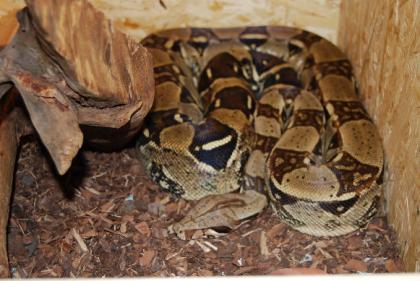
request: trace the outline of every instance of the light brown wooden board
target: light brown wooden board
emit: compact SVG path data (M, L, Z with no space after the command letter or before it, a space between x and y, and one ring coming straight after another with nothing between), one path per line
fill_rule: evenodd
M360 84L360 92L368 110L378 127L383 140L386 162L386 171L384 179L384 190L388 216L398 235L402 255L405 262L407 271L420 271L420 157L419 153L420 125L419 117L420 111L420 39L420 2L412 0L406 1L387 0L382 1L346 0L342 2L341 19L338 42L349 57L354 67L356 76Z
M97 8L104 12L113 22L116 26L134 38L140 39L152 32L166 28L192 26L226 27L250 25L286 25L295 26L313 31L335 42L337 38L337 31L339 19L339 8L341 0L257 0L210 0L206 1L200 0L147 0L88 0ZM24 7L24 0L2 0L5 4L0 3L0 19L2 11L8 11L12 6L19 7Z
M10 42L13 36L16 32L18 27L18 23L16 19L16 13L23 5L23 1L19 0L15 1L9 0L2 0L0 3L0 27L1 25L0 34L0 48Z

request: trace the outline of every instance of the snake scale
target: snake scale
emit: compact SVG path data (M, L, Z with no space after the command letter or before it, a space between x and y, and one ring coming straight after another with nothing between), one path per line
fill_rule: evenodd
M163 189L179 197L194 200L212 194L220 194L252 188L266 192L276 215L300 232L318 236L342 235L363 227L376 212L379 200L383 166L383 151L380 138L372 121L359 99L351 65L344 55L334 44L319 36L301 29L277 26L258 26L239 28L184 28L161 31L148 36L141 42L153 54L156 91L154 105L146 120L138 145L141 156L151 177Z

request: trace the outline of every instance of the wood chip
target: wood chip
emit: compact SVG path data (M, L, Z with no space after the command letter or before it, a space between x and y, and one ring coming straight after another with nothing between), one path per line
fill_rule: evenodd
M395 238L384 217L376 218L376 224L388 231L384 233L370 229L363 229L353 234L335 238L317 238L294 231L282 222L267 207L255 218L251 218L227 233L218 233L211 228L195 232L200 243L191 240L181 241L166 232L167 225L185 214L193 203L186 203L182 200L177 201L182 208L169 214L164 211L157 217L147 210L148 203L160 201L164 196L156 188L148 188L153 184L142 174L127 178L129 182L127 186L121 176L127 173L127 168L138 159L128 159L119 153L104 153L82 152L89 162L88 180L89 186L102 193L102 197L93 195L90 200L76 198L71 202L65 199L63 194L55 191L59 189L58 182L53 180L53 175L45 159L34 153L40 149L31 143L31 150L23 147L17 170L18 174L27 174L26 170L33 170L40 186L28 188L16 177L16 191L8 231L13 239L9 241L10 267L15 271L14 276L29 277L113 277L166 276L185 275L189 276L216 275L266 275L271 272L279 274L330 273L354 273L367 268L366 272L399 272L405 271L398 256ZM73 234L72 227L76 229L87 246L88 252L81 251ZM38 245L32 257L28 257L28 251L23 242L25 235L27 244L39 239ZM134 194L137 203L134 209L124 208L128 194ZM116 205L111 213L101 213L101 207L111 201ZM365 263L361 269L346 264L351 258ZM105 168L110 172L94 181L89 181L89 174L96 175L101 174ZM57 207L39 208L40 203ZM264 256L265 242L269 252L269 256ZM357 249L357 245L360 237L363 246ZM156 251L150 261L151 253L145 253L150 250ZM175 201L163 205L163 210ZM298 266L312 269L294 269ZM110 183L116 188L108 188ZM151 234L147 238L147 228Z
M369 223L367 228L370 230L373 230L382 232L386 232L386 229L383 228L373 223Z
M209 247L208 247L202 243L198 240L194 240L196 245L197 245L202 249L204 253L208 253L211 252L211 248Z
M114 231L114 230L108 228L104 228L104 231L118 235L119 235L126 238L128 237L128 235L124 233L118 231Z
M267 242L266 232L265 231L261 231L259 245L260 250L260 254L264 256L268 256L270 253L268 249Z
M347 244L347 248L350 250L354 250L359 249L363 246L363 241L361 237L359 236L354 235L346 239Z
M120 232L122 233L126 233L127 231L127 222L123 222L120 227Z
M84 239L90 238L98 236L98 232L97 231L92 229L92 230L87 231L81 234L80 236Z
M211 271L206 269L198 269L198 275L201 276L212 276L215 274Z
M71 233L74 238L77 242L80 248L83 252L88 252L88 249L83 239L79 234L77 230L74 228L72 228Z
M397 265L393 259L389 259L385 261L385 267L388 273L389 272L400 272L404 270L398 265Z
M96 214L91 211L87 211L85 214L92 217L103 221L109 224L110 225L116 224L111 220L101 215Z
M328 247L329 243L328 245L325 241L317 241L319 242L315 242L314 245L318 248L324 248Z
M165 205L171 201L171 197L168 195L167 195L158 202L162 205Z
M269 273L269 275L320 275L327 274L326 272L320 269L316 268L280 268L282 269L278 269Z
M214 245L210 242L208 241L204 241L203 243L210 248L215 251L219 250L218 249L218 247Z
M145 222L141 222L135 225L135 229L140 233L147 237L150 237L151 231L150 233L150 229L147 223Z
M86 186L83 188L93 194L97 195L101 195L101 193L94 189L90 187L86 187Z
M179 254L179 252L175 252L173 253L167 253L169 254L165 257L165 261L167 261L173 258Z
M110 201L101 206L101 212L105 213L109 213L110 212L114 209L115 205L112 201Z
M245 267L241 267L233 273L236 275L242 275L256 269L258 267L252 266L243 266Z
M256 232L261 230L260 228L257 228L253 229L241 235L242 237L246 237Z
M352 270L360 272L366 272L368 268L366 264L362 261L354 259L351 259L345 264L344 269Z
M146 267L150 266L155 256L156 252L153 250L146 250L141 257L139 257L138 261L141 267Z
M121 219L122 222L133 222L134 220L134 216L132 215L124 215Z
M287 228L287 225L284 223L281 223L274 225L271 229L267 231L267 238L270 240L274 239L274 237L281 235L282 235L283 231Z
M179 207L177 206L179 206L178 202L172 202L168 204L165 207L165 213L169 215L177 212Z
M329 251L324 250L321 248L317 248L319 251L325 258L330 259L334 257L328 252Z

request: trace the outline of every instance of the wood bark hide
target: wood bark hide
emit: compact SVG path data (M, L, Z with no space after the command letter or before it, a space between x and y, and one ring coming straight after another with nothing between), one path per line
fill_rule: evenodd
M20 136L30 133L30 123L26 120L22 110L14 104L18 94L15 92L8 92L11 94L4 95L7 89L4 85L3 87L0 87L0 96L5 95L4 98L0 100L0 278L8 277L9 273L7 253L7 226L9 214L9 207L12 187L15 162L17 149L19 144Z
M113 28L111 23L87 1L56 0L40 1L27 1L28 7L18 14L20 28L13 41L0 52L0 83L11 82L16 86L20 93L36 130L49 152L60 174L64 174L70 166L72 160L82 145L84 138L97 149L118 149L131 141L141 127L143 119L153 105L154 87L152 57L146 49L123 33Z
M9 275L6 245L6 230L8 219L11 188L17 149L21 135L27 133L31 123L49 152L58 172L62 175L68 170L84 139L96 148L103 149L119 149L133 139L140 129L143 119L152 106L154 94L153 67L151 54L140 44L114 28L106 18L85 0L78 1L68 0L27 0L27 7L17 14L20 26L12 42L0 51L0 277L5 277ZM23 111L14 105L19 94L32 122L25 121ZM11 94L7 91L14 85L18 91Z

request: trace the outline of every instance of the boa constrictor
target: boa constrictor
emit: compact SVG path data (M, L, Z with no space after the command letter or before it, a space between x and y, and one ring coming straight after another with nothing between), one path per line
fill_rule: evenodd
M174 195L195 200L211 194L218 194L263 186L276 213L287 223L299 231L319 236L331 236L345 234L364 226L376 212L383 168L383 152L380 138L375 127L359 99L350 63L337 47L325 39L307 31L288 27L260 26L239 28L189 28L166 30L149 35L141 42L153 54L156 91L154 106L147 119L138 145L147 170L155 182Z

